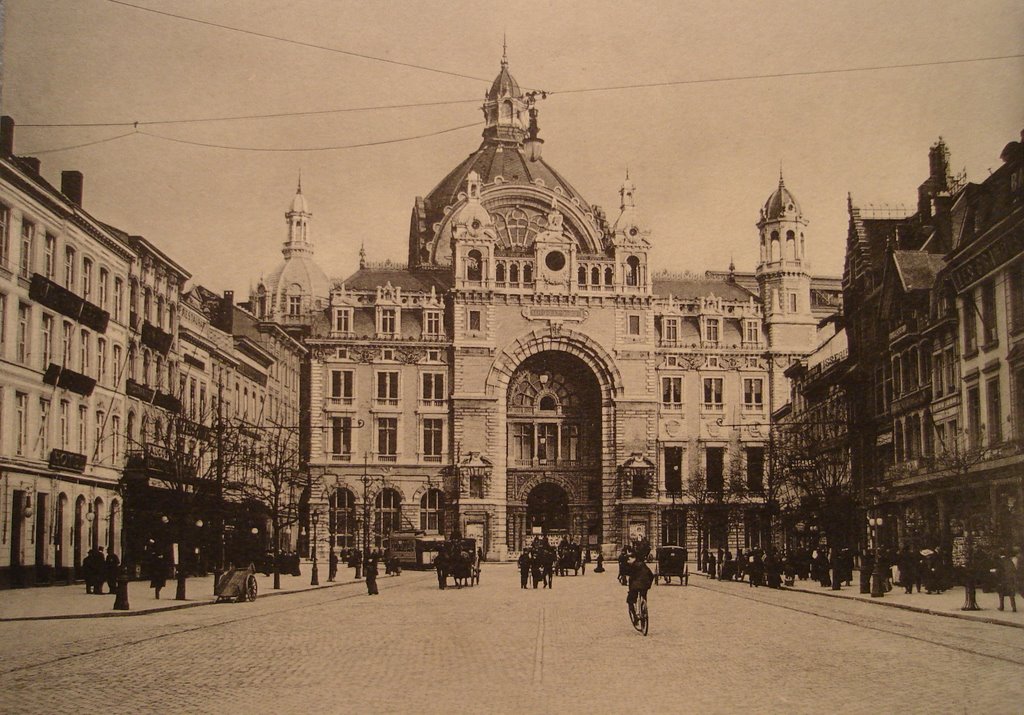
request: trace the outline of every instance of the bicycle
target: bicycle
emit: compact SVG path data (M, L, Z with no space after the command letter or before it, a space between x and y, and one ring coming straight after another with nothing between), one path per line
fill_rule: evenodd
M647 599L645 593L639 592L635 604L627 604L631 622L634 628L644 636L648 635L649 623L649 617Z

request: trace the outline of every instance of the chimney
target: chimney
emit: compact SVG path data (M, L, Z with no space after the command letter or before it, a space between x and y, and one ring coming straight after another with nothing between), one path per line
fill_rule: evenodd
M68 170L61 173L61 193L78 206L82 206L83 192L83 173L73 170Z
M13 155L14 139L14 128L15 124L13 118L7 115L0 117L0 156L9 157Z
M217 327L221 330L229 334L233 332L233 325L234 293L230 290L226 290L223 295L223 299L221 304L220 323Z

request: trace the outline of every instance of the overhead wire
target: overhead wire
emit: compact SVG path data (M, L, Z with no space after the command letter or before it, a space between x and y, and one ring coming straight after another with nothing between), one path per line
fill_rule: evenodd
M106 0L110 3L150 13L219 29L310 48L378 62L483 82L490 82L490 79L437 68L343 49L236 27L184 15L172 13L127 2L123 0Z
M998 61L1024 58L1024 53L920 62L766 73L736 75L602 86L559 89L545 92L548 96L557 95L577 94L744 81L857 73ZM328 109L241 115L144 120L97 122L25 123L18 126L36 128L64 128L141 127L146 126L256 120L415 108L459 105L480 102L478 98L460 99L344 107ZM114 3L120 0L107 0Z

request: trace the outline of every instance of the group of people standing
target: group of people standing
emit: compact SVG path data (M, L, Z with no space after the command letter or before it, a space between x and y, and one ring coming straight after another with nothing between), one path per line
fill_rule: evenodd
M112 551L104 557L102 545L89 550L82 562L82 571L87 593L101 595L103 591L103 586L106 582L110 594L116 591L119 574L120 562L116 554Z

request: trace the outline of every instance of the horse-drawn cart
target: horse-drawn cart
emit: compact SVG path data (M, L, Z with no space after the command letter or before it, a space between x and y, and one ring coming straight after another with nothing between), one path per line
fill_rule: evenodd
M254 565L250 564L246 569L230 568L220 576L215 588L215 595L218 603L230 600L240 603L247 601L255 601L258 593L258 586L256 578Z
M688 585L688 578L689 574L687 560L687 554L684 548L676 546L663 546L657 548L657 562L658 566L657 575L668 585L673 577L679 577L681 585Z

